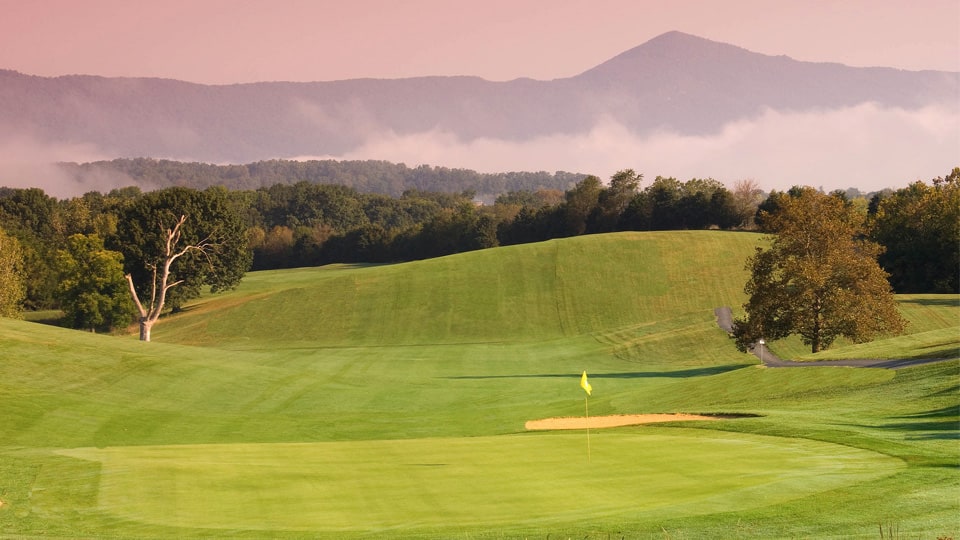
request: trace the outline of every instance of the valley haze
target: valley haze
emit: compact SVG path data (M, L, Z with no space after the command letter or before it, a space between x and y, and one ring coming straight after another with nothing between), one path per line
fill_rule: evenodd
M867 192L944 175L957 165L960 140L960 72L851 67L835 63L813 63L752 52L739 47L672 30L572 77L548 80L520 79L499 82L466 76L204 85L168 79L73 75L43 78L10 70L0 71L0 186L41 188L61 198L119 187L116 179L86 178L79 184L67 179L53 163L107 160L119 157L144 157L214 163L245 163L270 159L371 159L493 172L518 171L564 171L594 174L605 179L618 170L632 167L650 180L659 175L682 179L711 177L730 185L740 179L754 179L765 190L808 184L828 190L854 187Z

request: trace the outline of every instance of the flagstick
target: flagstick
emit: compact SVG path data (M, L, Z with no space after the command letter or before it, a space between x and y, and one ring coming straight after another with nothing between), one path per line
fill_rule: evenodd
M589 416L588 401L588 397L585 397L585 415L587 434L588 459L588 463L591 461L590 440Z

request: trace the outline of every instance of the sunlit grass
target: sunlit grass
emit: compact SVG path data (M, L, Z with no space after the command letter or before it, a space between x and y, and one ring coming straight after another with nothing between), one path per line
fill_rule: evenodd
M780 357L801 360L815 360L857 358L875 359L924 358L960 358L960 295L897 295L898 308L907 323L904 333L898 336L881 336L870 342L858 345L841 337L828 349L812 355L809 345L805 345L795 336L770 343L770 349Z
M837 368L768 369L737 350L713 320L713 307L742 304L743 262L759 235L694 232L607 235L485 251L418 263L372 267L343 266L250 274L236 291L203 299L157 325L152 344L0 318L0 531L15 536L158 538L204 537L616 538L712 538L875 537L878 523L895 523L906 537L959 536L960 360L901 370ZM594 390L589 402L590 415L653 412L742 413L742 419L592 431L590 459L586 459L586 433L524 433L526 419L584 414L584 395L577 382L581 370L588 370ZM929 335L952 332L957 305L935 296L900 300L918 338L898 345L911 354L932 342Z

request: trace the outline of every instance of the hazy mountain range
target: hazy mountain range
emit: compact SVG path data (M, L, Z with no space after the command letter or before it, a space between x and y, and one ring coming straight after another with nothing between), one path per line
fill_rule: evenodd
M842 139L865 159L885 161L900 147L903 169L888 172L922 177L930 170L941 175L957 164L960 73L853 67L838 64L801 62L784 56L771 56L677 32L668 32L574 77L544 81L523 79L497 83L474 77L428 77L401 79L362 79L311 83L270 82L213 86L156 78L107 78L89 75L42 77L0 70L0 162L0 185L29 182L11 162L110 159L117 157L152 157L216 163L242 163L277 158L319 157L380 159L491 170L567 170L604 175L621 168L681 177L695 163L694 173L704 176L744 175L758 177L791 167L791 160L772 157L785 143L808 160L825 151L832 157L844 124L851 130ZM823 165L841 174L858 169L856 164ZM751 158L759 163L754 167L730 168ZM647 170L648 166L668 169L675 162L677 170ZM774 128L789 123L786 135ZM824 148L806 151L805 143ZM920 156L910 145L922 145Z

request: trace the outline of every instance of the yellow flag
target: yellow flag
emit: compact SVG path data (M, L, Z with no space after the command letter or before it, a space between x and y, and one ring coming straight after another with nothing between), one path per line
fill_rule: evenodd
M581 377L580 385L588 395L591 395L592 387L588 381L586 372L584 371Z

